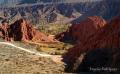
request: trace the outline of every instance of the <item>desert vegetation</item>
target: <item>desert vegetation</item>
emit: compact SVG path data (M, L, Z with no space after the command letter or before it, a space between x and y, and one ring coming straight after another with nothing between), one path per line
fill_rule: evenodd
M73 44L60 42L54 43L27 43L19 41L16 41L11 43L15 44L14 45L25 48L26 49L33 50L37 51L41 53L45 53L53 55L62 55L68 51L68 49L73 47Z
M92 0L88 2L82 2L69 0L70 3L58 3L57 0L50 2L50 0L33 0L10 0L0 0L0 6L1 4L0 11L0 74L57 74L72 73L76 73L81 74L81 72L111 72L120 71L120 57L119 59L120 53L119 49L120 47L120 15L120 0L114 0L116 1L111 0L107 0L95 1ZM95 70L96 68L100 68L99 70ZM104 74L108 74L110 73L106 73Z
M58 43L52 43L54 44L50 43L46 43L45 45L40 44L42 45L37 45L36 48L36 50L40 51L38 52L43 52L54 55L61 55L68 51L69 47L70 48L74 46L68 43L64 43L60 42Z
M55 35L65 31L72 25L70 24L50 24L44 25L46 24L42 24L38 26L38 30L49 35L50 34Z
M63 64L59 64L54 62L49 58L39 57L41 56L36 56L36 55L25 52L10 46L2 45L0 45L0 73L3 74L59 74L64 73L64 66Z

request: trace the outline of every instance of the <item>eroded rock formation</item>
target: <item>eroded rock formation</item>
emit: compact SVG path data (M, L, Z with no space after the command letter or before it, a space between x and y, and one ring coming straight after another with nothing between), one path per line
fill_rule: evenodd
M13 40L16 41L26 41L41 42L53 42L56 40L52 39L51 39L43 33L40 32L33 27L33 26L23 19L21 19L19 20L14 23L10 25L7 24L6 27L3 23L1 26L1 36L5 37L9 37L8 38ZM7 35L9 36L5 35L6 34L9 34ZM4 31L5 33L4 35Z
M80 24L73 24L69 29L68 31L67 29L67 31L60 34L56 36L56 40L57 39L61 41L70 40L78 42L82 42L83 41L88 37L92 35L99 29L103 27L106 23L106 21L100 17L96 16L92 16L94 17L89 17L81 22Z
M8 25L8 21L7 20L3 20L2 23L2 25L0 25L0 37L1 37L7 41L10 41L10 39L9 35L10 31L9 27L11 26Z
M72 67L73 65L77 59L82 55L80 54L87 53L88 53L96 49L100 49L107 48L110 50L106 52L110 52L114 53L114 51L110 49L119 49L120 47L120 16L116 18L115 18L110 22L102 28L99 30L93 35L89 37L83 42L76 45L67 52L64 56L65 59L63 59L67 62L71 63ZM116 60L119 58L114 56L111 58L115 58L113 59L117 58L117 59L113 61L117 61ZM120 65L120 63L118 63L116 64ZM116 63L112 63L110 64L114 64ZM116 51L115 53L117 53ZM94 56L96 56L95 54Z

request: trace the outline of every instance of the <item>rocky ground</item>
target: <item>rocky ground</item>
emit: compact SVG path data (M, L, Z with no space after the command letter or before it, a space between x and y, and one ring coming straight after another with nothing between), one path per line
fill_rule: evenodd
M62 64L53 62L50 58L41 57L36 55L25 52L26 51L19 50L13 47L5 45L0 45L0 74L63 74L64 72L64 65Z

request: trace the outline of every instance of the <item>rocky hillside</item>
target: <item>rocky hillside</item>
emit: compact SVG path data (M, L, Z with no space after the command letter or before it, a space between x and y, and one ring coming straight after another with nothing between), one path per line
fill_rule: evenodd
M67 31L60 34L56 35L56 39L60 40L61 41L68 41L81 42L85 41L85 39L91 36L95 33L97 33L95 32L105 26L106 22L103 18L96 16L91 16L93 17L88 17L88 18L80 22L82 23L78 24L73 24Z
M1 27L0 25L0 30L1 34L0 32L1 35L0 36L6 40L9 41L13 40L16 41L26 41L41 42L54 42L55 40L49 37L43 33L42 33L38 31L28 22L23 19L21 19L19 20L14 23L10 25L6 22L8 21L3 21Z
M91 51L90 51L87 53L86 54L83 59L82 62L80 60L77 60L76 64L75 62L74 71L76 67L77 69L78 74L80 72L105 72L105 74L110 74L111 72L116 73L114 72L119 72L120 70L120 62L119 64L120 60L119 56L120 54L120 50L116 48L97 48L99 49L94 49ZM97 68L98 68L98 70L94 70ZM81 62L81 64L79 63Z
M56 21L60 23L61 21L65 21L61 23L68 23L72 22L73 23L77 23L81 21L79 20L82 20L87 17L95 15L100 16L107 20L109 20L114 16L115 16L119 15L120 9L120 4L119 6L120 1L118 0L108 0L110 1L106 0L101 0L103 1L97 1L81 2L75 3L77 2L69 3L61 3L45 4L45 2L42 4L35 4L35 6L33 1L33 5L27 4L28 5L22 4L21 4L17 6L17 5L13 7L6 7L3 9L4 8L0 8L1 11L0 12L1 14L0 15L1 17L5 17L10 19L13 20L17 20L14 18L18 16L20 17L27 18L25 19L31 20L32 23L36 24L36 23L38 24L42 22L42 25L44 22L44 24L48 23L52 23L56 22Z
M102 49L100 50L101 54L104 54L105 52L105 56L103 57L106 57L106 53L111 53L112 58L111 56L111 58L115 60L113 60L111 61L110 65L107 66L111 67L114 64L118 64L113 66L113 67L117 67L116 68L120 66L120 62L119 64L118 61L120 60L116 60L120 58L116 57L117 53L118 55L120 51L116 50L120 48L119 43L119 37L120 39L119 35L120 29L119 30L120 26L120 17L117 17L115 18L112 20L110 20L112 21L106 24L108 25L105 25L102 29L98 30L95 34L89 37L83 42L76 45L67 52L69 53L66 53L64 57L66 61L69 60L68 62L72 64L71 66L73 66L73 62L74 64L79 57L80 59L80 56L84 54L88 54L89 56L89 51L91 55L92 54L92 50L94 54L93 54L95 58L94 60L91 59L92 62L96 62L94 61L96 60L98 61L95 63L101 64L101 62L97 60L97 57L98 58L96 54L99 53L99 49ZM89 66L89 62L88 65L86 65L88 71L88 67L94 63L90 63L90 64ZM104 47L105 49L107 51L104 51ZM114 61L118 62L116 63L114 63ZM101 59L104 59L102 56ZM110 55L108 55L109 57L110 58ZM92 58L91 56L89 59ZM97 66L96 64L95 67ZM105 63L104 65L106 65ZM94 53L95 52L97 53Z

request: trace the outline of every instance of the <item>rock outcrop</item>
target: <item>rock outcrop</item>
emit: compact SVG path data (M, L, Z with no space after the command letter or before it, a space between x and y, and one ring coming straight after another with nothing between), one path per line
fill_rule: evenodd
M10 31L9 27L11 26L8 25L8 21L7 20L3 20L2 23L2 25L0 25L0 37L1 37L7 41L10 41L10 39L9 35Z
M67 52L64 56L65 59L63 59L67 62L71 63L73 65L77 59L81 56L81 54L85 53L89 53L89 52L94 50L97 49L107 48L110 49L108 48L113 49L119 49L120 47L120 16L116 18L115 18L105 26L99 30L93 35L88 38L83 42L76 45ZM114 52L114 51L112 52L112 50L107 51L110 52L115 53ZM119 58L117 57L116 57L117 59Z
M55 42L55 40L53 39L51 39L43 33L40 32L33 27L33 26L23 19L21 19L12 24L8 26L7 24L8 29L7 27L7 29L2 27L4 27L3 23L1 26L1 30L5 31L3 32L8 32L8 37L13 40L16 41L26 41L41 42ZM1 36L3 34L4 37L6 37L6 34L5 36L2 32Z
M60 34L56 36L56 39L61 40L59 41L72 40L78 42L82 42L83 41L87 38L92 35L99 29L103 27L106 23L106 21L100 17L96 16L92 16L94 17L89 17L86 19L80 22L82 23L78 24L73 24L69 29L68 31L67 29L67 31Z

